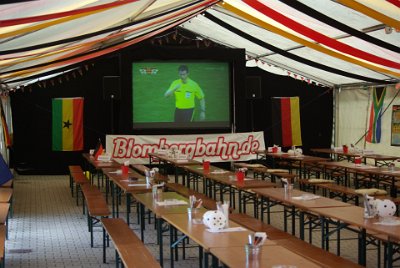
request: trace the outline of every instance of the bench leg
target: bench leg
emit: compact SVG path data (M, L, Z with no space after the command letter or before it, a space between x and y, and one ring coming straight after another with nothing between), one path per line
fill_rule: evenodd
M91 246L93 249L93 220L91 216L90 217L88 212L89 226L90 236L90 240Z
M79 185L80 184L76 183L76 204L78 207L79 203Z
M103 229L103 263L106 263L106 232L104 226Z
M163 241L162 226L163 222L162 218L156 218L157 224L157 240L159 244L159 258L160 266L163 267Z
M204 267L202 266L203 264L203 249L200 245L199 248L199 267Z
M172 246L174 242L173 239L175 237L174 234L174 229L172 225L169 226L170 230L169 229L170 233L170 268L174 268L174 248Z
M119 257L117 250L115 250L115 254L116 268L119 268L119 260L120 262Z
M70 172L69 181L70 187L72 198L73 196L73 186L74 188L72 175Z

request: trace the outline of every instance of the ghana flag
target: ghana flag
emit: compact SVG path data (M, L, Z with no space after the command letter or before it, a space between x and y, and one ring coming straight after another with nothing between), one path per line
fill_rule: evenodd
M52 100L52 145L53 151L72 151L83 150L83 110L84 98L56 98Z
M299 97L279 97L281 98L273 97L272 100L272 112L273 134L273 140L274 144L280 145L284 147L293 146L302 146L300 120Z
M381 135L381 120L384 100L386 92L386 88L382 87L377 87L379 88L374 88L372 93L373 95L373 103L371 104L368 133L367 132L366 141L370 143L380 143Z

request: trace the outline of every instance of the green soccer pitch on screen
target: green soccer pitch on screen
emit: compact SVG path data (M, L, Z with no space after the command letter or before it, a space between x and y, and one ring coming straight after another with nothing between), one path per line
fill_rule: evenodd
M132 108L133 128L229 128L231 124L231 70L229 62L199 61L143 61L132 63ZM182 111L187 114L182 118L181 115ZM165 93L170 89L170 94Z

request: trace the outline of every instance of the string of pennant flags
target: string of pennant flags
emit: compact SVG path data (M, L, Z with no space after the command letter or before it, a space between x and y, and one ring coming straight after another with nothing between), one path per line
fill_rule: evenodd
M263 69L270 68L274 68L278 70L276 72L272 71L272 73L280 74L282 75L286 75L297 80L300 80L309 84L313 84L317 86L323 87L327 87L327 85L325 85L319 82L312 79L296 73L273 64L267 62L262 59L250 56L251 55L246 55L246 60L250 65L252 60L258 67L259 67Z

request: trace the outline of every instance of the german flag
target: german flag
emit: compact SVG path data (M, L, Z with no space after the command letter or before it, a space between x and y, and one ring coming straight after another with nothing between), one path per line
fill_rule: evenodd
M284 147L293 146L302 146L300 116L299 101L299 97L275 97L271 99L272 103L272 110L273 136L273 143Z
M56 98L52 100L52 145L53 151L74 151L83 150L83 108L84 98Z

